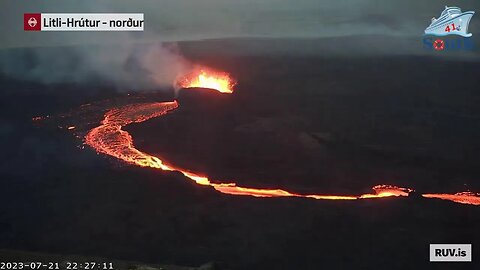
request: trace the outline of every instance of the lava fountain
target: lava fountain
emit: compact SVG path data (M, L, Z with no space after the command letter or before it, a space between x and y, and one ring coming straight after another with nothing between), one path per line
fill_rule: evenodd
M203 88L207 88L216 90L222 93L233 93L233 89L236 83L228 73L216 71L209 69L203 68L194 71L177 79L175 84L176 88L196 88L194 87Z
M208 177L168 163L163 158L143 152L135 148L132 136L121 128L129 124L141 122L164 115L179 107L179 103L175 101L169 102L138 103L112 109L106 112L100 126L91 129L85 137L85 143L93 148L99 153L109 155L134 165L159 169L166 171L178 171L198 185L210 186L219 192L232 195L244 195L258 197L297 197L326 200L344 200L375 199L389 197L407 197L414 190L390 185L378 185L373 188L373 193L354 195L343 195L333 194L329 195L317 194L300 194L281 189L265 189L249 187L242 187L231 181L211 181ZM178 79L175 85L181 88L191 88L196 87L213 89L223 93L233 93L234 81L229 74L205 69L200 69ZM480 198L478 194L464 192L455 194L424 194L422 197L444 199L466 204L480 205Z

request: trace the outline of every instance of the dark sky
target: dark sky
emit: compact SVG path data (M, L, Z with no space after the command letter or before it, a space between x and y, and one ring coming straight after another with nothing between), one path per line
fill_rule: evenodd
M438 17L445 5L453 5L461 7L464 11L469 10L476 11L480 4L478 0L449 1L387 0L183 0L89 1L56 0L30 1L5 0L0 3L0 21L2 36L0 47L19 47L35 45L53 45L106 42L132 40L153 40L170 41L230 37L323 37L372 34L400 36L421 36L431 17ZM146 27L144 33L104 33L80 32L66 33L57 32L49 33L39 33L23 32L23 16L24 12L138 12L145 13ZM469 30L474 33L480 31L480 20L474 15Z

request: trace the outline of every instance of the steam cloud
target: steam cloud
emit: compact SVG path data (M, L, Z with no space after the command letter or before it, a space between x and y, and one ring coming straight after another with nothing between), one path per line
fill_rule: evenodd
M401 1L387 0L380 4L375 0L267 0L263 1L251 0L174 0L154 1L146 0L130 1L126 0L84 1L65 0L31 1L4 0L0 12L0 50L0 74L47 83L62 82L82 83L97 80L114 83L121 90L147 90L169 86L178 74L189 68L189 63L173 50L163 46L156 41L169 42L237 37L328 38L334 41L333 45L320 49L326 54L337 52L352 55L379 53L390 54L426 54L421 45L421 34L432 16L438 16L444 4L410 0ZM94 12L139 12L145 14L145 31L137 34L118 32L23 32L23 12L69 12L73 13ZM454 3L466 10L478 10L478 1L459 0ZM343 42L334 38L353 36L360 36L360 45L355 45L350 39ZM474 18L470 26L473 32L480 28L480 20ZM298 51L297 44L285 46L288 51ZM269 52L271 47L258 49ZM52 47L63 46L61 51ZM30 47L26 50L12 49Z
M79 46L55 48L38 48L26 50L14 50L0 57L0 72L10 77L44 83L88 83L94 81L112 84L120 91L129 90L156 90L160 88L171 87L175 77L187 71L190 65L177 51L174 46L167 46L159 42L144 44L122 44L114 46L99 45L93 46Z

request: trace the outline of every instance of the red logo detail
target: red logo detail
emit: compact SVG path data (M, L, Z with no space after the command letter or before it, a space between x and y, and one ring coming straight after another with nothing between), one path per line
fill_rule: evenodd
M24 31L40 31L41 29L41 14L39 13L25 13L24 16Z
M434 41L433 45L435 50L440 51L440 50L444 50L445 46L445 42L441 39L438 39Z

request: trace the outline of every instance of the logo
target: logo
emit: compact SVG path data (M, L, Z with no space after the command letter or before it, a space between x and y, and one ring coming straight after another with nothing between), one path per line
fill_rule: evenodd
M434 41L433 46L435 50L443 50L445 47L445 42L443 40L439 39L438 39Z
M445 6L445 8L441 13L439 19L433 17L429 26L424 31L423 47L428 50L439 51L464 50L469 50L473 49L473 42L470 38L473 34L468 32L469 23L475 12L471 11L462 12L462 10L458 7L451 7Z
M28 21L28 25L33 28L34 27L36 26L37 22L37 21L34 17L30 17Z
M39 13L25 13L24 16L24 31L40 31L41 29L41 14Z
M143 31L145 22L143 13L24 13L24 31Z
M430 253L430 262L472 262L472 244L430 244L429 255Z
M468 33L468 27L471 19L475 12L471 11L462 12L459 7L451 7L445 6L445 8L438 19L434 17L431 19L431 23L424 31L425 35L443 36L452 35L457 35L465 37L471 37L472 33Z

